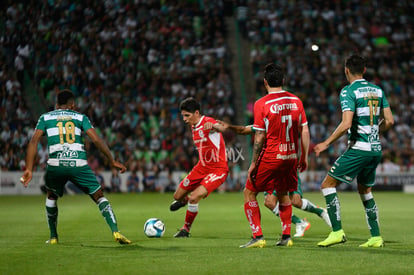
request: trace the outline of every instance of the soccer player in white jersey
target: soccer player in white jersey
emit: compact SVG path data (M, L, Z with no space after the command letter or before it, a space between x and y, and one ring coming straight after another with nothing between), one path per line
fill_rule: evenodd
M47 190L46 207L47 218L50 231L50 237L47 243L52 244L58 244L58 238L57 226L58 216L58 208L57 203L58 197L62 197L66 182L71 181L80 189L91 197L98 206L101 213L111 230L115 241L121 244L129 244L132 242L119 232L115 215L109 202L105 197L102 189L90 167L87 162L87 156L81 134L84 130L95 145L107 158L112 168L119 169L121 173L126 172L126 167L121 163L114 160L108 147L102 139L98 136L89 119L86 115L74 111L75 105L75 96L71 91L66 89L61 91L57 95L57 102L55 110L41 115L39 119L34 133L30 141L27 149L26 164L26 168L21 179L24 186L27 187L32 178L32 174L38 143L42 135L46 134L48 143L49 157L45 177L45 186Z
M192 97L184 99L180 104L181 114L185 123L191 126L193 140L199 155L199 160L188 175L182 180L173 196L175 200L170 207L170 211L175 211L184 206L188 203L188 208L186 212L184 224L182 228L173 237L180 238L190 237L190 230L194 220L198 213L198 209L200 200L206 197L224 183L228 174L228 168L225 144L222 134L215 128L218 124L213 118L200 114L200 104Z
M394 123L390 106L382 89L364 79L363 76L366 70L366 62L364 58L358 55L352 55L346 59L344 71L349 84L340 91L340 98L342 113L342 120L333 133L324 141L316 145L314 149L317 156L348 131L348 149L335 162L321 185L322 192L325 198L328 212L332 226L332 231L326 239L318 243L321 248L345 242L346 238L341 222L340 204L336 189L341 182L349 184L356 178L358 189L366 214L366 218L371 237L359 247L381 247L385 245L380 233L378 214L378 210L371 191L375 183L376 168L381 160L381 153L380 132L388 130Z

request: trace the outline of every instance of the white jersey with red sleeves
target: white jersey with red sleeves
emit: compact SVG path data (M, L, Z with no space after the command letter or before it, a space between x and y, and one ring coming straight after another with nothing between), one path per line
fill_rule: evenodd
M308 123L303 106L302 101L295 95L286 91L279 91L270 93L256 101L254 107L254 123L253 128L257 131L266 131L266 148L261 161L272 161L290 159L297 159L299 154L298 141L300 133L300 128Z
M226 151L224 140L221 133L216 131L215 129L205 129L204 125L206 122L217 123L215 119L206 116L202 116L200 120L192 129L193 140L197 148L199 155L199 164L205 167L208 166L214 169L221 168L228 169Z

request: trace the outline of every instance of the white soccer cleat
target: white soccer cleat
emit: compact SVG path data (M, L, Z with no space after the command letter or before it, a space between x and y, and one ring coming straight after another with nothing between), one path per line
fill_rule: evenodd
M294 236L295 237L303 237L306 230L307 231L311 226L311 224L305 219L303 219L302 222L296 224L296 232Z
M329 227L332 227L329 216L327 210L323 208L323 211L320 216L325 222Z

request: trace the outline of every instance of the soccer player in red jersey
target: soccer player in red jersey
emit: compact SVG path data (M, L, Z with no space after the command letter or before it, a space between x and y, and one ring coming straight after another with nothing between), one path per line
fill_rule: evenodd
M315 214L324 220L325 223L331 228L331 223L326 209L320 207L313 204L309 199L303 198L302 187L302 183L300 177L298 177L298 186L296 191L289 193L292 205L297 208L307 212ZM254 133L253 125L242 126L238 125L233 125L221 120L217 120L221 128L220 131L224 132L228 129L238 134L243 135L250 135ZM309 229L311 225L306 219L302 219L292 213L292 223L296 225L296 233L293 237L303 237L305 232ZM264 192L265 199L264 200L264 205L274 214L279 217L279 207L276 194L276 190L272 194L268 194L268 192Z
M191 126L193 141L197 148L199 156L199 160L188 175L182 180L173 196L175 200L170 206L170 211L175 211L184 206L188 203L188 208L186 213L184 225L173 237L189 237L192 224L198 213L199 201L207 196L225 182L228 174L228 168L225 144L222 135L218 129L216 120L210 117L200 114L200 104L193 98L187 98L180 103L181 114L185 123Z
M263 247L267 244L262 234L260 209L257 200L257 194L264 191L270 194L276 189L279 205L279 213L282 223L282 237L275 245L282 246L292 246L291 233L291 225L292 207L288 192L296 191L298 180L298 168L300 172L306 171L310 138L308 124L302 102L298 97L282 89L284 76L281 66L274 64L269 64L265 66L264 77L264 84L268 94L256 101L254 107L254 122L253 126L255 133L252 158L248 173L248 177L244 191L245 213L251 228L253 237L249 242L239 247ZM301 143L299 149L299 136Z

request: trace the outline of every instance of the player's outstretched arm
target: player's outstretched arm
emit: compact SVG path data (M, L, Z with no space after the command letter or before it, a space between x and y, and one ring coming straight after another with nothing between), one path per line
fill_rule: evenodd
M219 123L206 122L204 125L204 129L210 129L210 130L212 129L222 133L225 131L226 131L226 127L223 125Z
M34 162L35 157L37 153L37 149L39 141L42 136L44 132L42 130L36 129L29 143L27 148L26 163L26 168L20 180L24 187L27 187L32 178L32 174Z
M229 124L229 123L219 120L217 120L217 121L221 128L222 127L225 129L223 130L229 129L233 131L238 134L243 135L249 135L253 133L252 125L242 126Z
M94 128L91 128L86 131L87 135L91 138L92 141L97 147L106 157L109 161L112 168L113 167L119 169L122 174L126 171L126 167L121 163L113 159L113 157L107 145L97 134Z

